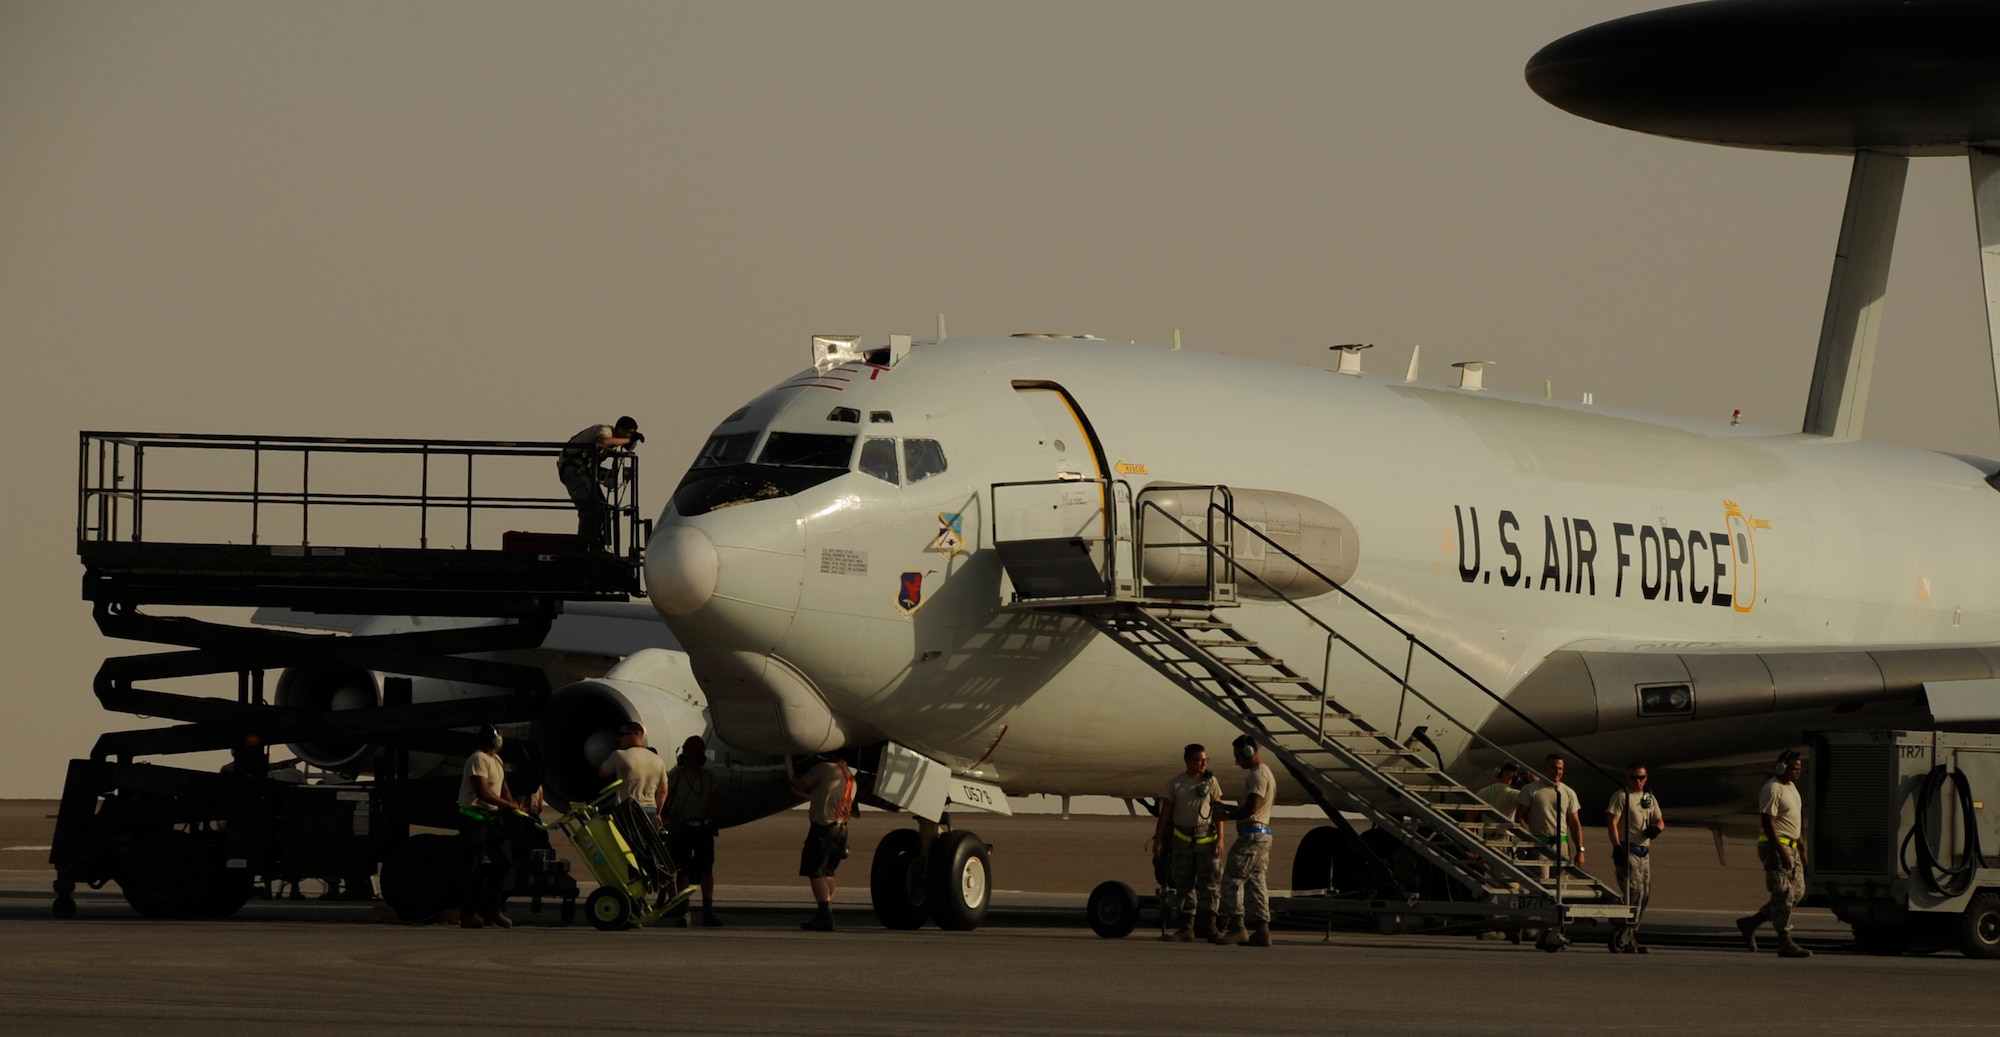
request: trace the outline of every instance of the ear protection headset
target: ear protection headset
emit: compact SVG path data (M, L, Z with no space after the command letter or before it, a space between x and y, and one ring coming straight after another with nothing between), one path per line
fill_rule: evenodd
M1781 753L1774 763L1773 770L1774 775L1782 775L1788 768L1791 762L1802 758L1802 753L1795 749L1790 749Z

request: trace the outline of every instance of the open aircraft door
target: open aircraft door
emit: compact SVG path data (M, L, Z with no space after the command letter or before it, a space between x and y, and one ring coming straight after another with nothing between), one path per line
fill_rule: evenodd
M1055 382L1016 381L1013 388L1039 427L1039 446L1050 468L1042 479L994 486L995 542L1001 549L1016 598L1090 598L1133 595L1135 568L1131 535L1132 511L1130 488L1123 482L1110 478L1102 449L1087 418L1072 396Z

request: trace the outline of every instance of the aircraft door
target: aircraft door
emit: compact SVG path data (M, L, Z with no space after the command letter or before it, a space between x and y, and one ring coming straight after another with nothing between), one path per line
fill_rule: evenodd
M1731 567L1732 579L1732 601L1736 612L1750 612L1757 602L1757 571L1753 529L1761 525L1744 514L1734 502L1725 502L1725 511L1730 543L1723 550L1733 549L1734 557Z
M1064 538L1084 542L1096 570L1103 572L1105 541L1111 540L1116 564L1114 593L1130 594L1135 570L1130 530L1131 504L1129 488L1117 483L1106 493L1104 456L1088 421L1067 391L1053 382L1015 381L1017 396L1035 420L1039 430L1038 443L1048 466L1046 478L1077 483L1074 487L1053 485L1022 500L1019 494L1009 498L1035 504L1007 517L1017 528L1017 535L1049 539ZM1108 509L1117 508L1115 516Z

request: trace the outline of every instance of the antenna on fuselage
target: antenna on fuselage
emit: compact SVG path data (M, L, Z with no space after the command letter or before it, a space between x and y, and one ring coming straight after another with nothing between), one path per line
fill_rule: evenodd
M1405 383L1411 383L1417 380L1419 366L1420 344L1413 344L1412 351L1405 377Z
M1182 348L1182 340L1181 331L1178 327L1173 330L1172 351L1180 351Z
M1774 0L1733 0L1645 12L1586 28L1542 48L1525 69L1529 86L1551 104L1594 121L1664 136L1743 147L1852 156L1852 167L1803 427L1808 434L1851 439L1861 435L1909 157L1968 156L1987 301L1996 404L2000 404L2000 150L2000 83L1994 79L1988 42L2000 35L2000 5L1876 3L1806 5Z
M1338 351L1340 355L1336 373L1358 378L1362 373L1360 351L1373 348L1372 344L1362 343L1332 345L1329 349Z
M943 342L947 337L945 314L939 313L936 316L936 342Z

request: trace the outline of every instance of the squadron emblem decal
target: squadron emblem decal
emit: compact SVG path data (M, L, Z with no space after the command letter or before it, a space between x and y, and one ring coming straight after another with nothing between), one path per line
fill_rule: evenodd
M964 552L966 548L963 532L961 513L938 513L939 530L930 546L931 551L949 558Z
M906 615L912 614L922 607L922 594L923 574L918 572L903 572L901 576L897 606L900 612Z

